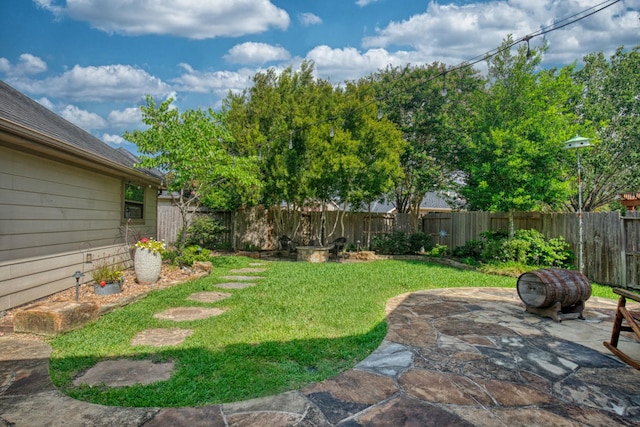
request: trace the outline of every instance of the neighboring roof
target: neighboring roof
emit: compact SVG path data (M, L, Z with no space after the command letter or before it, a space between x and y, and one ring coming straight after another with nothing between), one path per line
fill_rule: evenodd
M424 197L420 205L420 210L450 211L451 207L444 199L440 197L434 192L429 192ZM372 204L372 212L377 213L390 213L395 211L396 207L394 203L387 201L377 201Z
M49 149L67 150L77 156L109 166L116 164L128 169L134 175L140 175L141 173L157 180L161 178L160 174L154 171L134 169L134 165L139 161L136 156L124 149L114 149L94 136L66 120L4 82L0 80L0 130L32 139L44 144L49 143Z

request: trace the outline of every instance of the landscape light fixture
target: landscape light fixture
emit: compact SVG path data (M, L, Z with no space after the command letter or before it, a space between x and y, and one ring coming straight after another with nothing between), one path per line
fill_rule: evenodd
M76 282L75 289L75 299L77 303L79 299L79 279L85 275L80 271L77 271L70 277L75 278Z
M579 257L578 261L579 265L579 272L584 273L583 237L582 199L581 165L580 152L580 148L589 147L593 145L590 138L587 138L577 135L564 143L564 149L577 149L577 160L578 194L578 207L579 229Z

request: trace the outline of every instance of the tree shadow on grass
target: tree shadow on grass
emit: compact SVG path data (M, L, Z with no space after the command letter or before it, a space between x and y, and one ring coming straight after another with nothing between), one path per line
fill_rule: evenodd
M362 335L337 338L324 338L278 342L246 343L230 345L217 351L204 348L163 348L155 352L147 346L139 347L141 351L129 354L129 360L149 359L155 362L174 361L174 370L170 379L149 384L120 387L110 387L104 384L91 386L87 385L74 386L72 381L102 360L94 357L50 358L50 369L52 380L59 390L73 398L94 403L113 406L148 407L179 407L232 402L267 396L298 389L315 382L319 382L351 368L366 357L378 347L386 332L386 322L380 322L368 332Z

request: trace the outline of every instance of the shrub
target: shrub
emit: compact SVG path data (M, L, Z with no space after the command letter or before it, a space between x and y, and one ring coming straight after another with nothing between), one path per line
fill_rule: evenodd
M181 253L176 252L170 257L172 264L180 266L188 267L192 266L195 262L206 261L211 261L211 250L195 245L186 247Z
M464 246L455 248L452 252L454 256L461 258L473 258L477 261L488 263L512 263L534 266L552 266L564 268L570 268L573 263L574 256L569 246L562 237L546 240L543 234L535 230L517 230L511 240L504 232L489 231L481 234L481 240L474 240L467 242Z
M419 252L423 249L426 251L430 251L433 246L433 241L430 235L423 233L408 234L400 232L393 232L374 237L372 241L371 249L382 254L389 254L404 255Z
M419 233L410 234L408 237L410 251L414 252L419 252L424 251L429 252L433 247L433 239L431 235L421 232Z
M206 215L202 215L195 218L187 229L185 242L185 246L198 246L209 249L217 249L222 247L223 243L220 236L227 230L222 225L210 216Z
M482 251L485 244L480 240L470 240L465 243L465 245L456 247L452 251L452 256L459 258L471 258L477 260L481 258Z
M443 257L447 255L449 251L447 246L445 245L436 244L427 254L431 257Z

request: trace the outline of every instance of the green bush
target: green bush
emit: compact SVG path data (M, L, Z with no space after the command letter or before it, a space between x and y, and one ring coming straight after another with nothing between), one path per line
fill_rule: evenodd
M419 233L410 234L408 237L410 251L414 252L419 252L424 251L429 252L433 247L433 239L431 235L421 232Z
M481 240L470 240L465 243L465 245L456 247L452 251L452 255L457 258L471 258L475 260L480 260L484 244Z
M449 251L448 247L445 245L436 244L431 250L427 252L428 256L433 257L444 257L448 255Z
M223 247L224 243L221 238L226 229L218 222L210 216L206 215L200 215L195 218L187 229L185 242L185 246L198 246L209 249L219 249Z
M467 242L464 246L455 248L451 253L455 256L461 258L474 258L477 262L492 263L505 263L510 262L534 266L553 266L563 268L570 268L573 264L574 256L569 246L562 237L546 240L543 234L535 230L517 230L511 240L504 232L489 231L481 234L481 240L474 240Z
M423 233L418 233L410 234L399 232L393 232L374 237L372 240L371 249L376 252L382 254L389 254L404 255L419 252L423 249L426 251L430 251L433 247L433 241L430 235Z
M163 258L174 265L187 267L191 267L195 262L204 261L211 261L211 250L196 245L185 247L181 253L177 250L166 251L163 255Z

